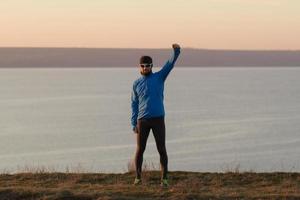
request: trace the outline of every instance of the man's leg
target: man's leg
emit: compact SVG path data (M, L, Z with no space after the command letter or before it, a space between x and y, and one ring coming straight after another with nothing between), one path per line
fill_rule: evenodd
M163 116L162 118L155 118L152 123L152 129L156 143L157 149L160 155L160 160L162 175L161 173L162 179L167 179L168 167L168 159L165 142L165 124Z
M150 131L150 127L147 121L142 119L143 120L138 120L138 133L136 134L137 136L137 146L135 158L136 176L136 178L141 179L142 168L143 158L143 154L145 150L147 141L149 134Z

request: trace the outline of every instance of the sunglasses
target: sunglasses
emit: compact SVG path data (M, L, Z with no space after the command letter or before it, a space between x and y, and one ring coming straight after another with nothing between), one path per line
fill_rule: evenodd
M148 64L150 63L142 63L144 64L140 64L140 67L144 68L144 67L148 68L153 66L153 64L152 63Z

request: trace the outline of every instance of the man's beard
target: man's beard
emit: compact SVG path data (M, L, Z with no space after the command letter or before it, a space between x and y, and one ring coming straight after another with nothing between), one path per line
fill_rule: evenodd
M141 75L147 76L151 74L152 72L152 70L148 71L150 72L141 72L140 71Z

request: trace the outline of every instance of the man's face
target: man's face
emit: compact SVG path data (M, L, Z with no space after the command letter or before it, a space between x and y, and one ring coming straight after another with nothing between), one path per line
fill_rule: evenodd
M140 73L143 75L148 75L152 72L152 68L153 64L151 63L142 63L144 64L140 64Z

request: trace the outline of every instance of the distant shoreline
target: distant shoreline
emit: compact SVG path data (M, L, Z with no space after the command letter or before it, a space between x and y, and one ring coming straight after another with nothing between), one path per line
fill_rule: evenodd
M0 68L80 68L94 68L127 67L137 67L141 55L151 55L154 61L154 66L161 66L168 60L172 53L172 49L142 49L132 48L128 49L106 48L57 48L53 47L49 48L36 47L38 48L24 47L20 48L14 47L0 47ZM300 67L300 50L212 50L202 49L184 48L176 64L177 67L257 67Z
M108 66L110 67L102 66L98 66L94 67L90 66L86 67L65 67L67 66L61 67L56 67L58 66L53 67L49 66L44 67L40 67L34 66L36 67L0 67L0 69L88 69L86 70L91 69L135 69L139 66ZM176 66L177 69L210 69L214 69L225 68L223 69L230 68L254 68L298 68L300 67L300 65L298 66ZM162 66L154 66L154 71L159 69Z

